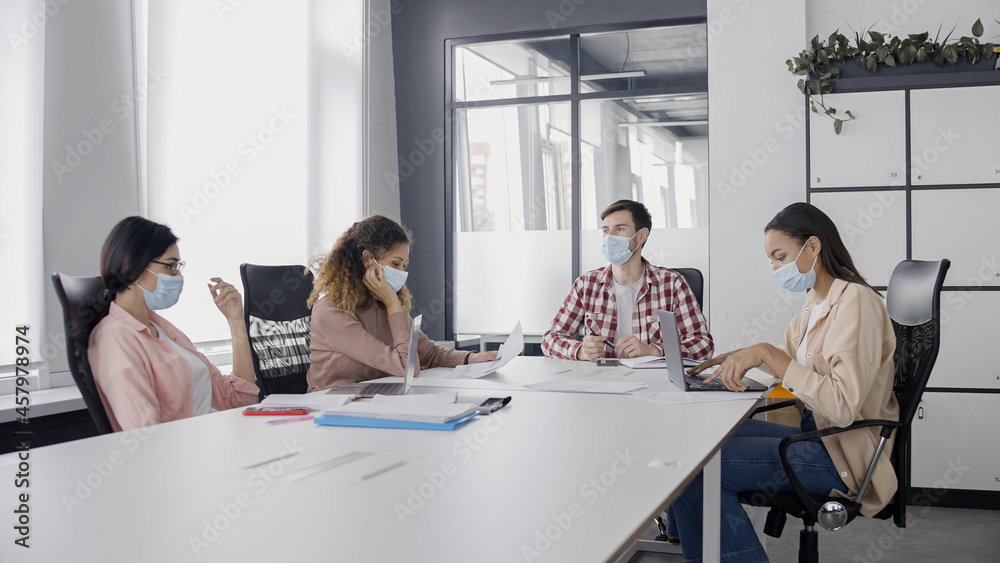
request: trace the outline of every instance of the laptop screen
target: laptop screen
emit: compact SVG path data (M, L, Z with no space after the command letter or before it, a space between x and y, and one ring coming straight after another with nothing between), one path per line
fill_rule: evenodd
M412 385L416 367L418 344L422 319L422 315L419 315L413 319L410 338L408 347L406 368L403 393L408 394Z
M675 315L672 311L659 310L658 314L660 323L660 330L666 366L668 370L668 376L671 382L678 385L681 389L685 389L684 372L680 337Z

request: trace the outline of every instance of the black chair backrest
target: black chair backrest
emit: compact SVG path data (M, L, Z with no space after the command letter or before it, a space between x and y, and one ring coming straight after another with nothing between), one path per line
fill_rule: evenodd
M99 433L104 435L113 431L111 425L101 401L89 362L88 351L89 337L93 329L104 316L102 294L106 287L100 277L76 277L53 272L52 280L56 294L62 306L66 339L66 347L70 371Z
M898 486L894 501L894 520L897 526L905 527L906 492L909 472L909 457L908 453L909 429L934 366L940 345L940 293L950 262L947 258L940 261L920 261L908 260L899 263L892 273L887 290L886 303L896 337L896 348L894 356L894 392L900 405L900 421L903 425L896 434L893 463L897 476Z
M672 268L672 270L683 276L694 294L699 307L699 308L703 308L703 300L704 278L702 272L695 268Z
M313 274L301 265L265 266L244 263L239 267L244 289L244 303L245 319L251 344L251 351L257 382L263 396L275 393L305 393L308 387L306 376L309 366L309 324L311 320L311 309L306 305L313 286Z

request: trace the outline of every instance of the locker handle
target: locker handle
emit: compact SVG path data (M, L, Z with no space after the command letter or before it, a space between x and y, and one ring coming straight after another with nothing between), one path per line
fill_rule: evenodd
M923 418L923 408L921 405L918 409L917 413L918 419L922 420Z

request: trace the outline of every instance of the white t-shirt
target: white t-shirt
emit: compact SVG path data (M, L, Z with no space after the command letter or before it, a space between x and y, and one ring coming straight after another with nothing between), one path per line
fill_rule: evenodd
M200 357L181 346L165 335L165 331L155 323L160 340L167 342L188 364L193 377L193 386L192 411L194 416L215 412L211 405L212 401L212 384L209 370Z
M808 342L809 334L813 329L824 308L824 301L816 301L813 306L807 325L806 331L802 341L796 352L796 359L799 364L805 365L806 363L807 346Z
M641 276L638 281L633 284L625 286L613 280L615 294L617 313L617 326L615 339L617 341L632 334L632 319L636 301L643 279Z

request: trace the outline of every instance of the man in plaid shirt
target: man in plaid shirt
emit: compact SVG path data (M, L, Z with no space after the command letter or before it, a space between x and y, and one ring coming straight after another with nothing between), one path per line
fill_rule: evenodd
M542 340L542 348L545 356L590 361L600 357L616 357L663 356L663 351L657 310L668 310L676 314L684 357L699 360L710 358L714 349L713 339L707 330L707 322L688 284L680 274L666 268L652 265L641 257L641 249L648 237L652 224L651 216L643 204L629 200L620 200L610 205L601 215L605 240L602 251L611 264L607 267L590 271L577 279ZM582 342L576 340L579 334L585 335ZM614 348L605 344L606 339Z

